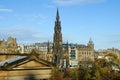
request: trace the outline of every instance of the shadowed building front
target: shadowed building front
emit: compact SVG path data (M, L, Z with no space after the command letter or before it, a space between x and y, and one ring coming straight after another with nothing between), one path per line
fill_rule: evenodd
M51 77L51 71L53 67L53 64L52 63L42 59L38 57L40 55L38 54L33 50L31 53L32 54L20 55L17 57L10 59L0 62L0 80L28 80L28 75L30 74L35 75L33 76L37 79L36 80L46 79L44 80L49 80Z

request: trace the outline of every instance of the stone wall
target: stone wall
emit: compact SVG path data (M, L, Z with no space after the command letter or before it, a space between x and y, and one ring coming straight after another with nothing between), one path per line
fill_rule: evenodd
M46 69L42 68L38 70L19 70L5 71L0 71L0 80L27 80L27 79L29 75L30 74L34 75L35 79L37 80L44 79L48 79L49 80L51 77L51 69Z

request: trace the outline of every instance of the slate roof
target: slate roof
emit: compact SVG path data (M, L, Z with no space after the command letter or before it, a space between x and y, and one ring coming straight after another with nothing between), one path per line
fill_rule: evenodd
M0 62L0 67L4 66L5 63L11 64L11 63L19 61L24 59L28 57L26 56L20 56L10 59Z
M36 54L33 50L33 52L31 52L31 54L26 55L18 56L14 58L10 59L0 62L0 70L12 70L16 68L18 66L28 62L32 60L36 61L41 64L45 65L49 67L53 67L55 65L53 63L45 60L39 57L41 55Z

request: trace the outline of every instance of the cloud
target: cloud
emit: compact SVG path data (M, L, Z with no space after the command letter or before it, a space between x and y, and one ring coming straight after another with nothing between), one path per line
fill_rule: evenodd
M6 40L8 40L6 39L10 36L16 38L18 43L32 43L44 41L48 40L49 37L51 37L43 32L40 32L32 29L28 29L20 26L16 26L18 27L12 28L6 29L8 28L4 29L6 28L0 29L0 38L2 38Z
M47 8L55 8L55 6L51 5L47 5Z
M12 17L17 18L15 19L20 21L21 22L25 21L23 22L28 22L36 24L44 24L47 20L48 17L46 15L40 14L28 14L20 15L16 14Z
M13 10L12 9L8 9L2 8L4 9L0 9L0 12L13 12Z
M53 2L59 5L65 6L70 5L72 5L84 3L92 3L101 2L105 0L53 0Z
M37 18L42 19L46 19L46 16L39 14L33 14L32 17L36 19Z

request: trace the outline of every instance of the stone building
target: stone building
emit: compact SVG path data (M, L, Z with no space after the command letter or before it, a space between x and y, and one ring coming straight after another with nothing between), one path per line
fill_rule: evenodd
M0 53L6 53L7 51L7 46L5 40L3 39L4 40L0 40Z
M120 60L120 50L115 48L111 48L107 49L108 54L109 53L112 53L116 55L117 55L117 56Z
M0 53L13 53L17 51L17 45L16 38L9 37L6 42L3 38L3 40L0 40Z
M67 52L65 53L69 55L67 55L69 59L68 61L69 63L67 64L71 67L76 67L74 66L78 65L77 56L77 52L76 45L72 43L69 44L68 42L65 44L63 44L63 48L64 52Z
M69 58L69 66L72 67L78 66L78 64L86 61L94 61L94 57L95 59L94 54L94 45L91 39L90 39L89 43L87 45L73 44L74 43L67 44L63 44L63 49L66 50L67 49L68 50ZM68 48L67 46L68 44Z
M111 53L115 54L115 56L116 54L119 59L120 57L120 50L115 48L107 48L109 49L100 50L96 51L98 54L97 58L103 58L107 55Z
M77 50L77 59L79 62L86 61L94 61L94 45L92 40L90 39L88 44L86 45L78 45L76 46Z
M30 80L27 78L32 77L30 74L34 75L35 79L36 80L50 80L51 76L51 72L53 67L53 64L52 63L40 58L39 56L41 55L37 54L33 49L32 52L29 54L17 54L16 53L16 57L8 59L5 60L0 62L0 80ZM15 54L13 55L11 56L15 56Z

